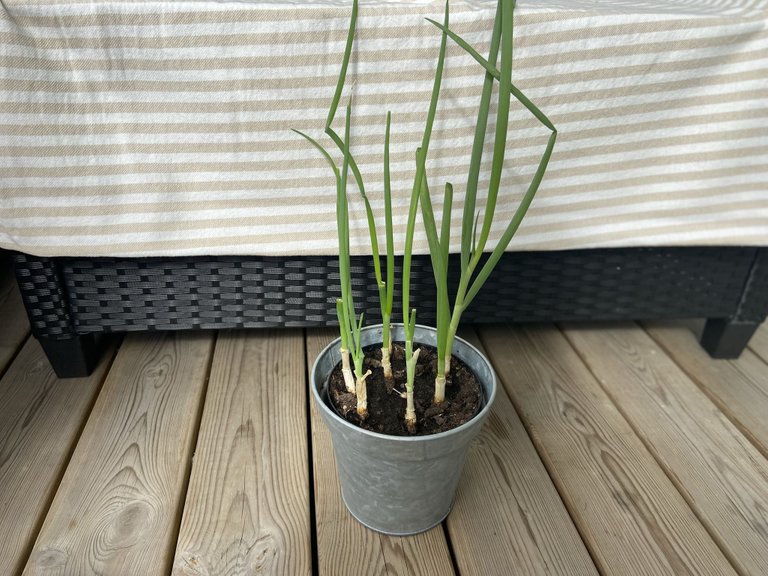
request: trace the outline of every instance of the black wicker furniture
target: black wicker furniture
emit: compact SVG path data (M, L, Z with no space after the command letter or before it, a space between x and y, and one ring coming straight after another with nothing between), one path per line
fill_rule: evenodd
M335 257L292 257L46 258L15 254L15 271L34 334L39 339L57 374L63 378L88 374L100 355L98 335L126 331L271 327L280 326L308 327L335 324L338 271ZM538 322L707 318L702 344L714 358L737 357L768 312L768 248L744 247L709 247L705 248L640 248L508 253L465 315L467 322ZM421 323L434 321L434 284L427 256L415 258L412 285ZM378 307L370 257L353 258L356 298L374 323Z

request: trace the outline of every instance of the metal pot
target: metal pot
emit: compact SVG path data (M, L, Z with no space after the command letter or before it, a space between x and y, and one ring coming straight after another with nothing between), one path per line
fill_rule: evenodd
M339 417L327 403L327 385L330 374L340 359L340 339L333 341L318 356L311 370L311 390L320 412L331 433L343 499L349 511L359 522L376 531L393 535L410 535L425 531L440 523L450 512L469 446L482 427L496 394L496 378L490 363L475 347L457 337L453 347L453 355L467 364L475 373L483 389L484 405L475 417L455 429L431 435L407 437L390 436L363 430ZM415 344L436 345L436 330L430 327L417 326L414 337ZM382 326L378 325L364 328L361 335L362 346L382 343ZM392 325L392 340L404 341L404 333L402 325Z

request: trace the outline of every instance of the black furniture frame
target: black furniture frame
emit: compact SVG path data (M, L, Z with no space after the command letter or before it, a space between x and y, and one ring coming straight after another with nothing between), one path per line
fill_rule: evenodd
M322 326L336 324L335 300L338 295L338 267L335 257L292 257L47 258L14 254L16 275L33 330L59 377L83 376L92 370L100 355L98 336L103 333L148 330L208 329L287 326ZM539 322L707 318L701 344L715 358L737 357L768 313L768 247L700 247L694 248L639 248L507 253L465 316L467 322ZM435 287L428 256L415 258L412 282L413 301L417 303L419 323L434 322ZM368 322L375 323L378 307L371 257L353 258L354 289L359 309L365 309ZM457 260L452 259L450 275L458 276Z

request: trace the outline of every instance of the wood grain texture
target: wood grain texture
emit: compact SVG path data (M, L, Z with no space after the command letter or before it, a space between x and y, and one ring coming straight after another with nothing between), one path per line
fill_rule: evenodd
M338 576L380 575L393 576L399 574L418 576L449 575L454 573L442 525L427 532L406 538L381 535L362 526L348 513L341 499L338 478L330 435L313 401L310 399L316 526L319 569L319 575ZM310 368L323 347L339 334L337 330L326 329L307 331L307 361Z
M662 323L656 322L643 325L648 333L718 407L761 452L768 458L768 364L749 349L745 350L738 360L714 360L702 349L694 335L689 329L676 323Z
M759 356L763 360L768 364L768 322L764 322L758 329L750 341L749 345L749 349Z
M91 376L87 378L60 380L56 378L38 342L30 338L0 382L0 528L0 575L17 575L23 567L49 505L114 354L114 347L109 349Z
M214 337L212 332L139 334L126 337L101 391L49 511L24 573L62 576L95 574L152 576L169 572L190 461Z
M496 370L535 444L602 574L661 576L665 574L718 575L735 574L734 570L673 485L560 332L553 326L516 328L496 326L480 329L481 340L492 358Z
M604 388L660 463L737 569L744 574L768 574L768 462L726 417L640 327L630 324L606 328L569 328L565 334L585 360Z
M459 487L456 502L447 522L456 561L462 574L500 575L513 573L517 575L596 575L597 571L585 546L505 390L500 387L489 417L481 433L470 450ZM482 345L474 331L466 330L460 335L484 352Z
M247 576L261 574L311 575L312 563L310 521L305 372L303 332L298 330L224 331L218 336L173 568L173 575Z
M15 281L9 270L0 271L0 375L5 370L9 362L20 348L29 334L30 330L29 323L22 299Z

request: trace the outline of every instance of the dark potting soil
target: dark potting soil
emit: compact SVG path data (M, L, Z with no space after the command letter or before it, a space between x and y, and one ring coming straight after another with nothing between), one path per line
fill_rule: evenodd
M346 391L340 363L332 371L329 382L329 401L338 414L349 422L369 431L398 436L410 436L404 421L406 401L399 393L405 392L406 372L403 346L399 343L394 343L391 358L394 379L391 383L385 380L381 363L381 347L374 345L365 348L364 371L370 369L372 373L366 380L367 388L368 417L362 423L357 413L357 398ZM418 345L421 350L416 369L414 387L414 400L417 422L415 435L433 434L456 428L476 415L482 407L482 389L474 373L462 360L452 357L450 374L446 382L445 401L439 405L433 405L434 383L438 355L433 347Z

